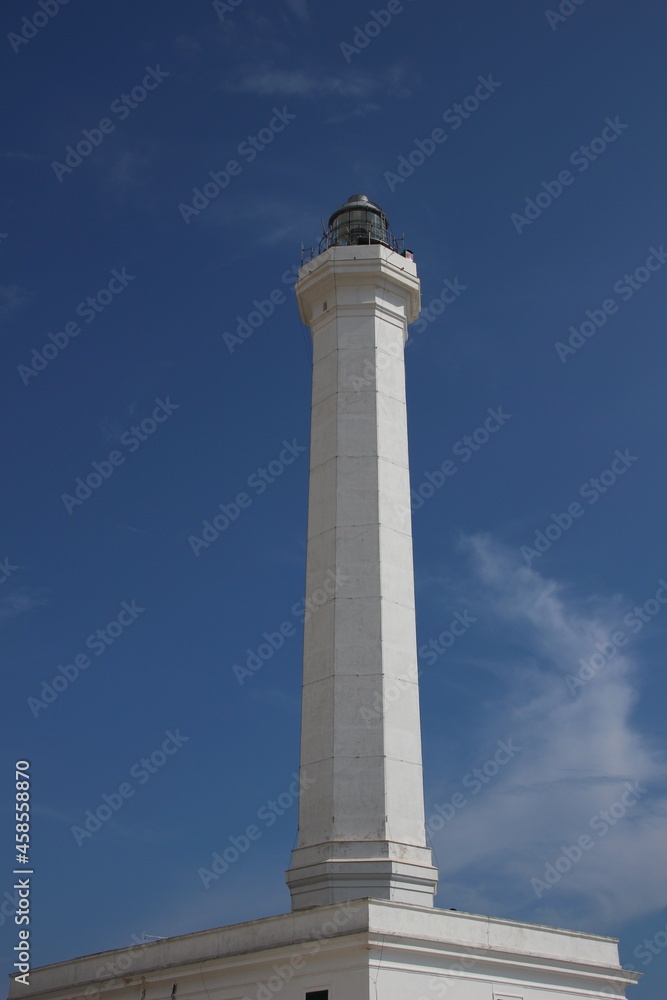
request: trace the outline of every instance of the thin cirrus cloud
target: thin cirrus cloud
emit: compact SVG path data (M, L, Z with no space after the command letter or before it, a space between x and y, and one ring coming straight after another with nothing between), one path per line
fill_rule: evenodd
M0 158L8 160L29 161L38 161L42 158L38 155L24 150L12 150L0 152Z
M0 598L0 628L19 616L33 611L40 607L45 606L48 602L43 592L26 588L20 588Z
M223 89L230 93L289 98L290 97L313 101L328 97L335 97L354 100L368 101L371 96L383 90L402 96L408 95L402 83L403 74L400 68L395 67L382 76L358 73L342 76L334 75L324 76L301 71L290 71L272 68L266 68L248 72L238 80L230 80L224 84Z
M310 21L310 15L308 9L308 0L286 0L288 8L293 12L296 17L305 22Z
M366 102L348 112L342 112L336 113L327 119L327 124L341 124L347 121L354 119L362 118L381 111L381 106L373 102Z
M107 190L122 199L130 192L144 187L152 159L145 153L126 149L115 155L109 166L105 179Z
M483 764L482 750L488 749L491 757L497 739L511 739L522 750L475 796L454 780L433 802L446 802L455 790L467 795L467 803L433 838L436 851L446 861L441 875L447 897L460 908L508 915L506 907L518 908L527 919L586 928L610 926L661 910L667 891L667 765L648 740L633 726L632 714L638 698L637 680L642 670L638 644L619 650L589 681L572 691L566 682L595 651L618 627L627 606L619 597L578 599L563 585L524 565L515 554L488 536L472 536L463 543L471 558L471 576L464 585L474 597L478 615L492 624L498 652L494 673L505 687L472 743L480 748L480 761L470 761L470 767ZM530 879L544 880L546 867L585 834L594 844L553 886L538 892ZM640 794L613 825L590 823L620 800L627 783L639 783Z
M119 839L130 840L139 844L158 844L173 843L179 839L179 835L176 831L168 830L163 827L157 828L148 827L140 822L133 824L124 823L114 816L114 821L102 824L99 829L92 832L90 837L82 836L80 846L84 846L98 834L100 834L98 842L105 839ZM42 817L57 825L67 827L70 831L75 827L86 830L85 824L86 820L84 807L67 811L56 808L48 804L42 803L33 807L33 814ZM72 849L77 850L72 838ZM132 808L128 807L128 815ZM99 804L95 803L93 808ZM125 804L131 800L126 800Z
M31 300L32 294L29 290L13 284L9 285L2 284L0 287L0 316L7 318L19 310Z

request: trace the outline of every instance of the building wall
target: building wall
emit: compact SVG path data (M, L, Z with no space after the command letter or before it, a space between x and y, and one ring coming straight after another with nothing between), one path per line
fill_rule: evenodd
M32 971L29 987L13 982L10 994L12 1000L216 1000L305 1000L307 990L329 989L329 1000L586 1000L619 1000L626 995L625 988L639 977L620 968L615 940L450 911L371 900L359 900L201 932L137 947L90 956Z

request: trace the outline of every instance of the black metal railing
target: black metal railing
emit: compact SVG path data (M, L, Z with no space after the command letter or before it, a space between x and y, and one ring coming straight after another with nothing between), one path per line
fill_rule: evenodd
M404 245L404 236L397 237L380 225L375 226L355 225L346 226L338 224L330 229L322 236L319 246L319 253L322 253L331 247L338 246L383 245L396 252L402 252Z

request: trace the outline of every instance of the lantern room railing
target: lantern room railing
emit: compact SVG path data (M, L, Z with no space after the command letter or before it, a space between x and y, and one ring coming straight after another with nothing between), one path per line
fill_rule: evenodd
M322 237L319 244L319 254L334 246L347 246L381 244L399 253L403 250L404 242L404 236L398 237L388 231L382 224L378 217L374 216L369 222L358 220L343 221L340 217Z

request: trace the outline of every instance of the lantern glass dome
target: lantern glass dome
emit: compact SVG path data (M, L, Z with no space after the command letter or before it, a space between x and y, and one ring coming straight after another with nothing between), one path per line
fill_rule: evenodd
M325 248L338 245L343 246L371 244L382 244L393 248L395 240L389 235L387 218L379 206L363 194L354 194L348 198L347 202L329 218L329 229L323 241Z

